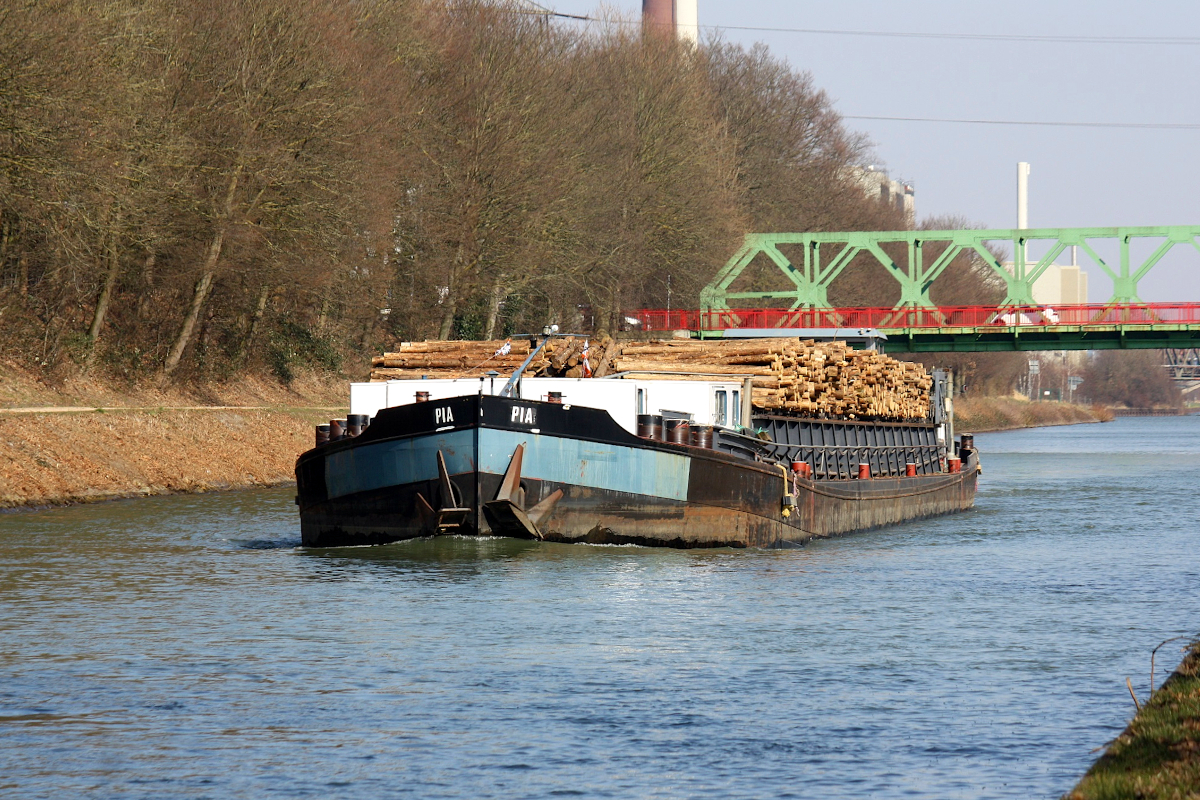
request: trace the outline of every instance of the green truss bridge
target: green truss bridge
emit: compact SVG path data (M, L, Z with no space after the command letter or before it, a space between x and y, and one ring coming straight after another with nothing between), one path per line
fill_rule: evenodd
M888 351L966 351L1143 348L1188 348L1200 345L1200 303L1144 303L1138 295L1139 282L1177 245L1200 256L1200 226L1154 227L753 234L702 292L700 310L669 311L646 309L630 313L644 330L691 330L700 336L722 336L733 330L777 330L780 335L801 335L812 329L876 329L888 336ZM1068 248L1078 248L1111 282L1111 296L1102 304L1044 306L1034 301L1033 285ZM972 268L991 270L1006 288L1006 297L999 305L939 307L931 300L930 289L952 264L969 258ZM865 261L875 260L899 287L899 302L890 308L833 308L828 301L828 287L848 268L856 268ZM786 278L785 289L735 291L732 287L753 263L764 260ZM1002 264L991 248L999 244L1010 247L1014 260ZM1188 286L1200 288L1200 261L1197 257ZM1096 248L1118 252L1113 264L1101 257ZM1031 243L1045 255L1028 256ZM1149 251L1149 255L1135 259L1132 251Z

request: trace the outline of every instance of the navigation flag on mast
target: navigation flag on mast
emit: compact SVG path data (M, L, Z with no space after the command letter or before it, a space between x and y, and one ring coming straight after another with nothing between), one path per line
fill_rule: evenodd
M511 339L507 339L503 345L493 354L493 357L500 356L506 356L510 354L511 350Z
M590 346L589 341L586 338L581 355L581 361L583 372L583 378L592 378L592 370L588 359Z

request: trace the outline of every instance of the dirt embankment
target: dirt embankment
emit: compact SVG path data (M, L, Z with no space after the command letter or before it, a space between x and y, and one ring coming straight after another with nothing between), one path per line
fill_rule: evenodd
M50 388L24 373L0 366L0 507L51 505L145 495L284 484L292 481L295 457L313 445L313 424L345 414L346 381L309 378L290 387L264 381L239 381L236 385L166 390L132 388L122 391L82 380ZM29 410L56 407L57 412Z
M1005 397L985 397L981 398L960 398L955 401L955 432L989 432L1024 428L1110 421L1113 417L1112 413L1103 408L1056 402L1031 402Z

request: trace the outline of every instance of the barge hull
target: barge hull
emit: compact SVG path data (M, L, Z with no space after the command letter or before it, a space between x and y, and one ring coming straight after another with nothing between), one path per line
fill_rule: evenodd
M978 463L973 453L959 473L849 480L800 480L772 464L756 463L708 449L640 439L621 429L602 411L481 396L386 410L362 437L309 451L297 463L303 543L315 547L378 544L440 533L531 536L553 541L689 547L777 547L801 544L805 541L965 510L973 504ZM497 521L484 507L498 496L518 450L524 455L518 466L519 508L530 513L549 504L532 534ZM438 527L438 512L458 508L461 518L451 527ZM784 516L784 494L793 494L794 504Z

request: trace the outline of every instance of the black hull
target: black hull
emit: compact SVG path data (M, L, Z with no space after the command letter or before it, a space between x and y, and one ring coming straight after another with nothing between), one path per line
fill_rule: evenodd
M514 536L564 542L634 544L676 547L776 547L969 509L976 489L977 457L972 453L960 473L848 480L798 480L781 468L713 450L639 439L622 430L604 411L483 396L383 410L364 435L318 448L301 456L297 465L303 543L312 547L370 545L444 533ZM519 484L501 485L518 448L525 456L517 465ZM536 524L522 528L521 517L536 518ZM794 505L785 507L784 494L793 496ZM512 504L494 501L511 494Z

